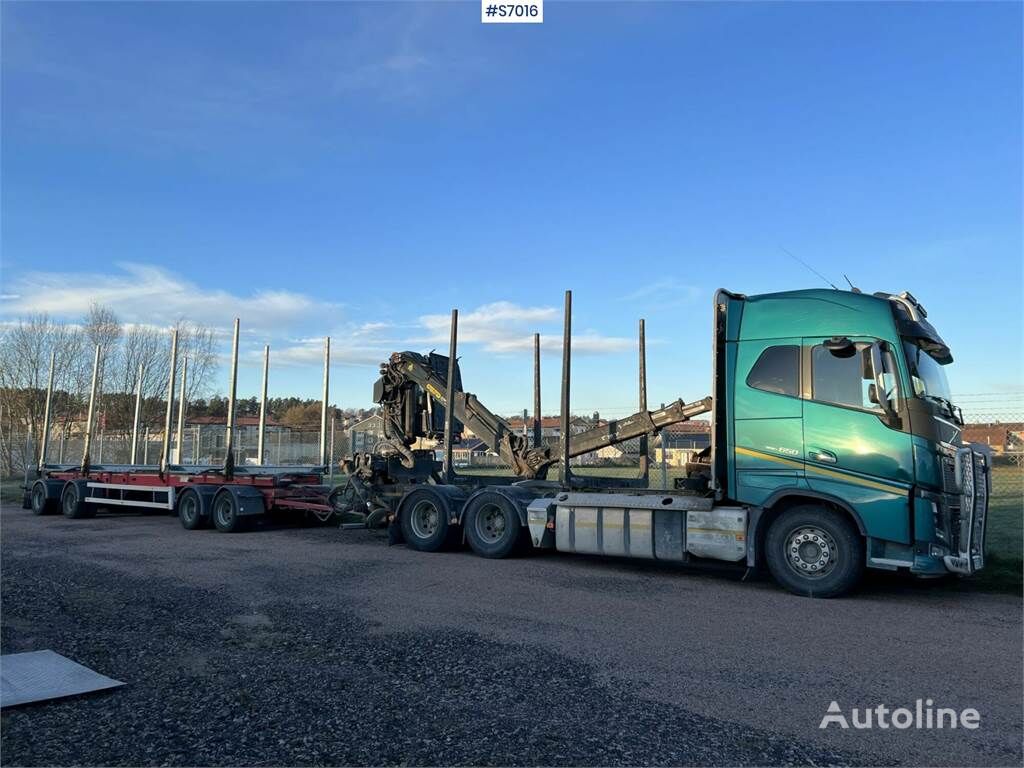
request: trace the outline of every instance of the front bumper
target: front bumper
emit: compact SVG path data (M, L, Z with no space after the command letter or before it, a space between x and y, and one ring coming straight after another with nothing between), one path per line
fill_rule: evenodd
M959 507L950 506L948 518L951 554L945 555L943 561L947 571L968 575L984 568L984 549L990 486L990 474L987 454L964 447L958 450L955 457L955 478L959 493L952 498L959 502Z

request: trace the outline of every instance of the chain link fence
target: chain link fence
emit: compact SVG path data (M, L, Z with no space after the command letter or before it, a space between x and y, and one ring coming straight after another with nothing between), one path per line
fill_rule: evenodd
M1020 509L1024 495L1024 393L1005 394L968 394L955 397L965 416L964 440L988 446L993 456L992 503ZM710 443L709 423L698 419L671 427L648 439L646 449L650 488L672 488L676 479L686 476L685 464ZM179 451L176 428L172 428L169 450L170 462L186 465L222 465L226 454L226 427L214 418L186 420ZM320 424L273 425L266 427L263 463L272 466L319 465ZM340 460L356 453L374 451L383 439L383 428L377 416L353 423L337 419L329 422L327 445L329 472L336 475ZM641 440L636 439L571 459L572 471L578 475L635 478L641 473ZM0 416L0 478L6 481L23 479L26 472L34 468L39 456L38 438ZM512 468L479 439L469 433L452 451L456 470L467 475L512 476ZM72 465L81 462L84 448L83 425L73 421L51 430L47 462ZM93 434L91 453L92 464L132 464L130 434L122 430L109 432L101 428ZM140 428L135 464L158 465L163 445L162 425ZM258 426L246 423L237 426L233 441L236 465L257 464ZM557 457L560 439L560 418L546 416L542 422L542 441ZM600 411L587 416L574 416L569 426L574 435L604 422ZM509 419L512 429L533 443L533 420L517 417ZM424 443L416 447L431 448L432 444Z

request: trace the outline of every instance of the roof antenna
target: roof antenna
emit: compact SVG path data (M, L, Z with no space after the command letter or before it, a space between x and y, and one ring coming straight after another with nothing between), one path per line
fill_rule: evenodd
M838 287L830 281L823 275L801 259L797 257L784 247L780 245L780 249L789 256L809 270L833 288L838 291Z
M852 292L858 294L862 293L862 291L854 285L847 275L844 272L843 276L846 281L849 285Z

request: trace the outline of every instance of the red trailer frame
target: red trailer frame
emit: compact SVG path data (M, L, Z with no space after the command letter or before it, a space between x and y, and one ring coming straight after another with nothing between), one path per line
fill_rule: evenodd
M325 339L323 385L320 432L320 465L311 466L263 466L269 362L269 346L265 346L257 464L234 467L234 436L239 329L238 319L234 322L224 466L170 464L169 453L177 367L177 331L172 331L166 413L159 465L90 465L90 449L102 347L96 346L82 461L80 465L50 465L46 464L55 360L52 354L40 454L35 479L26 478L24 506L39 515L60 511L70 518L93 517L99 508L120 506L176 512L185 528L190 530L214 525L218 530L229 532L243 529L254 518L275 510L294 510L313 515L326 523L336 511L331 498L332 488L323 482L327 467L327 407L329 392L330 338ZM143 374L140 366L132 432L131 461L136 461ZM177 441L180 453L185 413L186 360L182 362Z
M37 514L60 512L73 519L93 517L99 508L121 506L130 508L164 510L177 513L188 530L212 526L222 531L231 532L244 529L254 517L276 510L293 510L311 513L324 522L336 512L330 498L332 487L323 483L323 474L318 468L296 467L256 467L238 470L229 478L217 467L172 467L162 475L157 468L123 467L95 467L84 472L78 467L46 467L41 475L28 489L28 506ZM195 492L195 504L181 505L189 489Z

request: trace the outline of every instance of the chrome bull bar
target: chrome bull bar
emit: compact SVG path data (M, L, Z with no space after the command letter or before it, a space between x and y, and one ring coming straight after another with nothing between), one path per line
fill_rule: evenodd
M959 522L956 532L956 553L944 556L944 563L948 571L969 575L985 567L984 551L990 484L989 462L986 454L964 446L958 450L956 456L955 472L961 500Z

